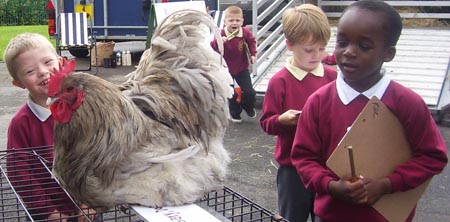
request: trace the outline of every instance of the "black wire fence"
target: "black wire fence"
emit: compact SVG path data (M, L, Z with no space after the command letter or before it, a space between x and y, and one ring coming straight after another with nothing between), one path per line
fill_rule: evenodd
M31 25L43 25L47 24L47 14L45 8L47 0L0 0L0 25L3 26Z

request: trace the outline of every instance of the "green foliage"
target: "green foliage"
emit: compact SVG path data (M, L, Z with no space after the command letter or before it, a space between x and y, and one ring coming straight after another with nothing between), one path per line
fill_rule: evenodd
M38 26L0 26L0 34L1 32L0 41L0 61L2 61L4 51L7 45L12 38L17 35L26 32L30 32L42 34L44 36L48 36L48 29L46 25L42 25ZM51 38L51 42L55 45L55 40Z
M45 0L0 0L0 25L43 25L47 23L47 16L45 8L47 1Z

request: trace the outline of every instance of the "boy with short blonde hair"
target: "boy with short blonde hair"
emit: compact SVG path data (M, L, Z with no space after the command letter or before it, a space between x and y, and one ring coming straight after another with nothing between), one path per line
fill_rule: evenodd
M293 56L287 59L285 66L270 79L264 99L260 125L267 134L277 136L274 156L279 165L277 173L278 205L280 215L290 221L307 221L309 214L314 222L313 204L314 200L314 193L306 189L291 161L290 155L298 120L307 98L317 89L335 80L337 75L336 70L323 66L321 62L326 54L325 49L331 33L327 18L319 7L309 4L304 4L296 7L287 9L283 14L283 29L288 50L292 51Z
M224 45L224 60L226 61L230 74L241 89L242 93L240 101L237 100L238 94L236 93L229 101L229 105L231 117L231 121L235 123L242 123L242 119L240 115L243 109L251 119L256 117L255 103L256 97L256 93L253 87L249 69L250 63L255 63L257 50L256 45L256 40L252 33L246 27L242 27L244 22L242 9L236 6L229 6L224 13L224 20L225 28L221 29L221 34ZM214 50L218 51L217 41L215 40L210 43ZM250 56L250 61L248 60L246 48Z
M291 156L291 161L307 187L316 192L315 213L324 222L362 221L367 222L387 222L385 218L371 206L383 195L414 189L442 171L448 162L447 148L436 124L430 113L429 108L417 93L391 79L382 67L384 63L392 61L396 53L396 45L402 30L402 20L395 8L380 0L361 0L355 2L345 9L339 21L336 38L336 46L334 52L340 72L336 81L324 86L312 94L305 103L302 115L297 126ZM411 149L411 159L395 167L390 175L379 178L370 178L363 175L355 181L345 177L340 178L325 165L327 161L363 109L374 96L380 99L397 118L404 127L404 132ZM401 221L413 221L415 209L413 209L408 217Z
M50 41L45 37L41 35L34 33L24 33L17 36L12 40L11 40L4 53L3 61L4 61L7 67L9 73L14 81L18 81L17 73L20 66L20 61L18 65L16 58L21 54L28 50L35 48L49 49L53 51L52 55L53 54L57 60L59 56Z
M33 33L24 33L16 36L8 44L4 53L3 60L6 64L9 73L13 79L12 85L28 90L28 100L16 113L11 120L7 134L7 149L9 154L7 158L8 175L14 188L22 198L31 215L34 220L53 220L64 221L77 211L70 200L65 196L64 192L52 178L46 168L40 162L36 156L29 154L31 148L47 161L53 161L53 133L54 121L47 104L48 96L48 84L50 75L55 69L59 69L60 59L53 46L47 38L39 34ZM92 208L89 212L92 218L95 212ZM80 206L86 208L85 204Z
M325 46L327 45L330 38L331 32L327 17L321 9L313 5L309 4L305 4L294 8L290 8L286 10L283 14L282 22L283 26L283 31L286 38L289 42L294 43L300 42L319 43Z

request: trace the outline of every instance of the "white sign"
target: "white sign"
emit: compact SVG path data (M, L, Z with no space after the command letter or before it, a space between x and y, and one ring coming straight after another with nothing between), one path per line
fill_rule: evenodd
M182 2L174 2L158 3L154 3L156 18L157 24L158 24L164 20L167 16L177 11L185 9L190 9L199 11L207 13L206 8L205 2L203 1L184 1Z
M142 218L149 222L221 222L221 221L202 208L197 205L193 204L189 204L187 205L178 206L174 207L170 207L154 208L138 206L132 206L132 209Z

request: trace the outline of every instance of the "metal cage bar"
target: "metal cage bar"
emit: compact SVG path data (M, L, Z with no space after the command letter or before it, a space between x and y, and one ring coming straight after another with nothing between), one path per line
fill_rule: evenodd
M67 205L73 205L78 207L73 200L53 176L51 172L52 162L50 158L52 153L53 146L45 146L41 147L37 147L5 150L0 152L0 221L16 222L29 221L48 221L48 219L41 219L39 214L32 214L43 207L28 207L37 201L33 198L37 196L32 191L37 184L45 186L41 191L47 191L41 195L46 195L51 191L56 191L51 194L58 197L61 201L55 204L54 207L67 207ZM242 222L254 222L287 221L274 219L274 214L256 203L225 186L221 189L209 193L202 199L196 202L197 205L205 209L214 216L223 221ZM117 206L107 212L96 215L95 222L105 221L124 222L144 222L131 208ZM86 217L88 215L80 214L69 218L69 221L74 221L75 217ZM28 158L28 164L23 164L25 158ZM71 200L69 202L62 200ZM25 174L30 171L29 175Z

